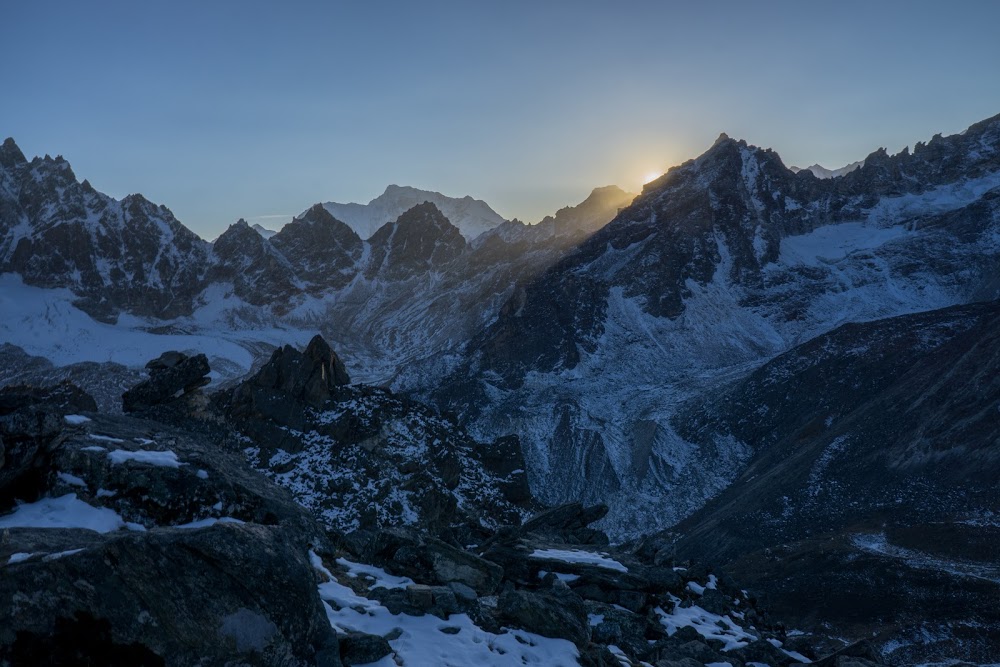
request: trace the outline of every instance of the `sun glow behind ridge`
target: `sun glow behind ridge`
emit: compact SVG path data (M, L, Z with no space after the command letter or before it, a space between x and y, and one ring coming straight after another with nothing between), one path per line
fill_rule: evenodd
M649 172L643 177L642 184L644 185L650 183L658 178L663 175L662 172Z

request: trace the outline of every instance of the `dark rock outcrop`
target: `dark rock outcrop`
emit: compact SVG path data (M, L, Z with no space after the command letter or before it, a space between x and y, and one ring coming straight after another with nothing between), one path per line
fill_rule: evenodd
M123 412L139 412L168 401L183 394L187 394L208 384L210 380L208 376L210 369L206 355L198 354L190 357L180 352L173 351L165 353L158 358L149 362L146 366L149 372L149 379L126 391L122 397Z
M61 436L66 424L63 415L94 412L97 407L94 399L72 384L64 383L52 387L44 388L21 386L0 388L0 509L8 507L15 499L34 498L42 485L50 465L63 440Z
M326 531L284 491L250 470L242 459L225 448L232 437L192 419L184 428L132 417L115 417L94 413L94 402L69 385L47 390L19 388L0 391L4 445L35 443L31 461L32 489L17 496L29 502L0 517L0 664L76 664L80 659L115 664L183 665L238 660L244 665L340 665L337 641L317 595L315 571L309 559L309 548L328 548ZM168 354L152 365L157 372L177 368L190 359ZM23 462L20 449L1 466Z
M337 639L324 617L303 544L289 538L281 527L246 524L219 526L197 530L157 530L145 533L121 532L53 558L38 556L5 566L0 589L0 653L0 660L59 655L95 640L82 631L91 624L101 629L108 645L102 650L140 656L150 664L187 665L208 659L219 663L236 658L249 665L292 664L338 665ZM37 529L12 529L0 555L5 560L24 549L23 542L37 540ZM248 588L246 581L268 582ZM67 640L80 642L76 647L64 645Z

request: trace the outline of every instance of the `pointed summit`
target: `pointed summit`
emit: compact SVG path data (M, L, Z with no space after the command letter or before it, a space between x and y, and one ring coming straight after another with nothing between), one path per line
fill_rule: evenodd
M317 286L328 287L340 287L350 280L353 275L355 264L362 254L363 242L352 228L332 215L322 204L316 204L287 224L269 239L270 243L290 261L298 276Z
M0 147L0 167L6 168L10 168L27 163L26 158L15 142L13 138L8 137Z
M427 201L409 208L393 222L383 225L371 238L371 262L366 272L370 277L381 274L391 279L400 279L433 270L454 259L465 251L467 243L460 231L433 202Z

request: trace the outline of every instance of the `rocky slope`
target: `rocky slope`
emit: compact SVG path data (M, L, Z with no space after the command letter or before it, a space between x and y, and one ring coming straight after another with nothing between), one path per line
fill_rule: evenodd
M958 656L985 662L1000 650L1000 621L992 601L1000 591L997 513L1000 499L992 482L1000 472L1000 381L1000 301L845 326L781 355L723 393L691 403L674 420L680 434L697 444L724 437L745 442L755 453L736 481L702 510L676 527L678 553L714 562L766 593L768 599L791 618L817 620L814 603L824 599L823 623L834 623L857 635L879 635L892 640L892 657L901 663Z
M205 372L204 355L167 354L149 363L150 379L129 391L129 416L102 415L91 398L70 384L48 389L20 387L0 390L0 529L0 664L259 665L522 665L701 665L724 661L735 667L755 663L785 666L830 652L829 665L850 656L860 666L879 664L867 645L846 646L828 636L791 633L773 620L733 582L690 564L679 565L652 541L626 549L609 548L606 534L587 526L606 512L605 506L562 505L494 530L486 525L497 516L480 516L480 544L464 545L419 523L404 527L391 520L347 533L331 527L322 514L294 503L291 494L253 471L238 454L242 436L226 426L241 393L256 394L258 408L269 399L277 414L294 414L306 405L329 409L349 378L335 356L318 338L304 353L283 348L252 382L219 400L204 395L193 379ZM256 413L257 430L273 413ZM368 409L345 407L360 418Z

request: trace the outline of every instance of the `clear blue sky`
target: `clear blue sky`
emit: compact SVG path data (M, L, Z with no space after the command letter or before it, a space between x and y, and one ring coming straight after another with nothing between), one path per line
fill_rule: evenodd
M486 199L502 215L532 221L585 197L593 186L613 183L638 190L643 177L701 153L721 131L779 151L787 164L841 166L883 145L893 152L938 132L953 133L980 119L1000 113L1000 2L812 2L516 2L183 2L32 2L4 2L0 51L0 136L13 135L26 154L62 154L99 189L119 197L135 191L166 205L191 228L210 239L239 217L291 216L317 201L368 201L392 182Z

